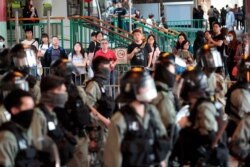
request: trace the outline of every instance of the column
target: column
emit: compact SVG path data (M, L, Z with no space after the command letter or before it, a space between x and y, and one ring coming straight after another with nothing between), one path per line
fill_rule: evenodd
M0 35L4 37L5 39L6 46L8 42L7 41L7 29L6 18L7 20L6 16L7 18L6 7L6 0L0 0Z

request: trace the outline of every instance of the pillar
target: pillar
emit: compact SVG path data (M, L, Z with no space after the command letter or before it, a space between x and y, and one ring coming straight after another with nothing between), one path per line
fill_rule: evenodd
M6 41L8 41L7 38L7 26L6 21L7 17L6 8L6 0L0 0L0 35L4 37L5 39L6 46L8 42Z

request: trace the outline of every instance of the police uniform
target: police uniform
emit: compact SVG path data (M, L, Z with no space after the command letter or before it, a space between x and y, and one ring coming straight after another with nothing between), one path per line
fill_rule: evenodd
M85 88L87 95L87 104L91 106L95 106L96 105L98 100L100 99L102 94L101 95L101 91L97 82L95 81L90 81L87 85L86 90Z
M4 123L5 122L9 121L11 117L10 113L7 111L3 105L0 105L0 125Z
M158 91L157 96L154 100L153 98L152 104L154 104L158 110L160 114L161 118L162 121L166 129L168 129L170 125L174 124L175 122L176 115L175 104L174 96L171 89L167 86L167 84L157 81L156 82L156 87L160 87L163 89L160 91Z
M104 166L107 167L118 167L122 166L122 162L123 160L121 150L121 144L124 138L125 133L127 129L127 127L126 122L122 113L118 111L113 116L111 120L111 124L109 128L108 137L106 143L104 147ZM149 121L150 119L154 119L158 124L157 124L159 132L159 136L164 136L166 135L166 131L164 126L161 121L161 119L159 113L155 107L151 105L145 105L145 114L143 118L142 117L135 113L136 118L146 130L149 126ZM149 110L151 110L154 116L150 117Z
M15 136L12 132L5 130L0 132L0 166L11 167L15 166L15 159L19 151L18 145L17 144L17 140ZM17 125L18 127L22 129L23 133L22 134L27 140L29 143L30 145L30 141L26 130L21 127Z

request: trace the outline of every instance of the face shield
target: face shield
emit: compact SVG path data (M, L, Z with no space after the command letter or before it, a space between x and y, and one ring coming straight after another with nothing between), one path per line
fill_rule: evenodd
M141 102L149 102L153 100L157 95L157 92L153 78L151 76L147 76L147 78L142 82L138 84L134 87L135 95L136 95L136 99Z
M32 49L28 48L26 49L25 50L25 55L27 56L23 57L19 58L20 57L14 57L13 60L15 66L18 67L33 67L37 65L36 59L36 55L34 51Z
M223 65L220 53L217 49L211 48L210 51L202 55L201 54L201 58L202 62L201 60L202 67L211 68L215 68L222 67Z

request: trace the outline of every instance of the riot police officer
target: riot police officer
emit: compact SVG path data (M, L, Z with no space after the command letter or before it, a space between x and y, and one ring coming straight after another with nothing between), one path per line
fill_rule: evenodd
M104 166L111 167L115 167L120 166L124 167L129 166L152 166L163 165L169 148L168 149L169 144L165 137L166 137L166 131L156 108L150 104L151 100L157 96L157 93L154 81L147 71L136 66L126 73L122 78L120 82L121 93L118 97L117 102L125 102L125 105L120 108L112 117L109 129L107 141L104 150Z
M221 138L224 131L221 125L222 121L217 121L217 119L220 120L219 113L216 107L212 101L211 102L208 86L207 78L204 73L197 70L193 70L191 71L187 71L183 73L178 83L180 84L180 96L186 104L190 105L188 120L185 127L180 131L179 136L175 145L173 149L172 154L170 158L170 162L176 159L181 166L185 165L196 166L209 166L207 165L221 166L225 167L228 166L228 153L226 145L222 142L220 142L216 139Z

